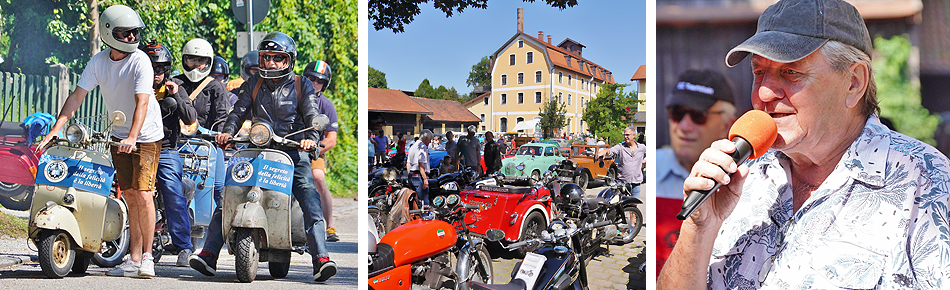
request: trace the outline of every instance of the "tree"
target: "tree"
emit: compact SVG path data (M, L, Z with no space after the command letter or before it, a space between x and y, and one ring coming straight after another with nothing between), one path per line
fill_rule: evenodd
M370 66L368 66L368 86L373 88L388 89L387 85L386 74L378 70L377 70Z
M414 97L427 98L436 98L436 94L435 90L431 85L428 79L426 77L419 85L414 93Z
M564 103L559 103L556 98L551 97L542 105L539 114L541 118L539 122L544 138L547 138L553 135L555 131L565 126L566 122L565 114L566 112Z
M481 86L491 84L490 60L488 56L483 56L479 62L473 65L467 80L466 81L467 86Z
M895 36L889 40L880 37L874 38L874 46L876 56L872 63L877 90L879 105L881 109L880 116L890 119L894 124L895 130L909 136L932 145L936 145L933 135L939 121L939 117L930 114L928 110L921 105L920 87L919 82L912 80L908 60L910 56L912 45L906 36Z
M635 121L630 119L637 110L637 106L645 101L638 100L636 90L625 94L624 89L630 84L603 84L596 98L588 102L583 114L583 121L588 124L590 132L602 136L608 137L608 143L619 143L618 136L623 134L616 134L627 126L628 122Z
M386 29L390 29L395 33L404 32L404 26L412 22L415 16L421 13L420 4L429 2L429 0L369 0L368 5L369 19L372 21L374 29L379 30ZM453 16L456 12L461 13L468 7L483 9L487 8L487 0L433 0L433 7L440 10L448 17ZM577 4L577 0L544 0L549 5L563 10L568 7L572 7ZM522 0L525 2L533 2L536 0Z

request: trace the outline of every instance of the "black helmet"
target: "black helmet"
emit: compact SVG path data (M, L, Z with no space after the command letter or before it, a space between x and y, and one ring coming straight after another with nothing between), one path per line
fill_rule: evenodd
M273 52L286 54L289 58L288 66L286 68L275 70L266 70L259 66L259 73L262 78L280 78L289 74L293 71L296 57L297 56L296 43L289 35L281 32L272 32L267 34L259 44L258 48L258 52Z
M306 66L303 75L312 81L315 79L322 80L324 84L321 90L321 92L327 89L331 81L332 77L332 69L325 61L319 60L310 63Z
M581 201L584 195L584 192L581 187L574 183L568 183L561 186L560 193L560 197L563 201L571 203L576 203Z
M155 40L151 40L148 44L139 46L140 49L147 54L152 64L164 64L165 68L165 72L164 73L166 78L169 76L173 62L173 58L170 50L166 47L160 44Z
M217 74L230 75L230 71L228 63L225 59L219 56L215 56L213 59L213 62L211 74Z
M247 53L246 53L241 62L241 75L244 80L248 80L252 75L251 71L250 71L253 66L259 68L259 55L258 51L252 51Z

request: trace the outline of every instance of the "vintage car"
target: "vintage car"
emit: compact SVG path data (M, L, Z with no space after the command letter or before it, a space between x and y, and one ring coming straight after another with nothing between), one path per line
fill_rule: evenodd
M557 170L560 177L571 180L583 188L587 188L590 180L597 179L602 179L608 177L616 178L617 168L613 158L608 154L601 159L597 157L597 153L609 149L609 145L593 145L573 144L568 159L561 163Z
M474 225L470 227L472 232L484 235L488 229L502 229L506 234L504 241L509 242L521 241L539 236L546 228L552 218L552 203L549 189L542 187L497 186L481 185L473 189L463 190L460 194L461 200L467 204L475 204L483 206L482 210L472 212L467 214L465 222Z
M518 147L516 154L512 157L503 159L501 171L509 179L530 176L536 180L540 180L542 173L547 170L553 165L559 164L565 158L558 154L556 145L541 143L529 143Z

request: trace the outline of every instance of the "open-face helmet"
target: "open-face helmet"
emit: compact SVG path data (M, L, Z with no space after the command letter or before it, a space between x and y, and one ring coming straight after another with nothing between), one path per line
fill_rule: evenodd
M331 81L332 77L332 69L325 61L319 60L310 63L306 66L303 75L312 81L316 80L323 82L323 86L321 92L327 89Z
M251 70L252 68L256 70L259 69L259 53L256 51L253 51L246 53L241 62L241 75L244 80L248 80L251 76L257 74L257 72L252 72Z

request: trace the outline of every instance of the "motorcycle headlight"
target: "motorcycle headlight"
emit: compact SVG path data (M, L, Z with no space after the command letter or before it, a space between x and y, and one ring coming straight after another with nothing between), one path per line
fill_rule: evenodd
M253 166L250 162L246 161L241 161L233 166L232 173L232 177L235 181L239 183L243 183L249 180L252 175L253 171Z
M394 169L390 168L385 168L387 169L384 169L382 174L382 178L389 183L395 182L398 177L398 171Z
M48 181L55 183L64 180L68 172L66 164L60 160L56 160L47 164L44 171L45 176Z
M83 125L79 124L73 124L68 126L65 132L66 139L71 143L75 143L77 144L86 142L89 136L88 131Z
M251 143L257 146L266 146L271 140L273 132L270 126L264 123L258 123L251 126L249 134Z
M458 191L458 186L457 182L453 182L455 181L447 183L441 186L442 190L447 191Z
M258 190L250 190L247 195L246 197L249 203L250 202L257 202L260 200L262 193Z

